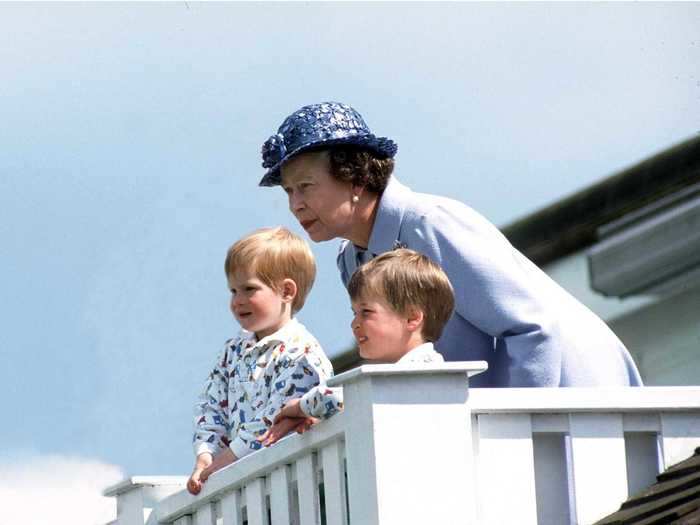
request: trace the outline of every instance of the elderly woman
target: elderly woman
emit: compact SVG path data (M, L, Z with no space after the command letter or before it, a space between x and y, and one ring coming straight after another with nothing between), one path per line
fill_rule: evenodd
M495 226L465 204L443 197L413 192L392 175L397 147L392 140L374 136L359 113L346 104L328 102L303 107L288 117L262 147L264 174L260 186L281 185L288 196L289 208L314 242L343 238L337 262L342 279L346 286L355 268L377 255L402 246L421 252L443 267L455 289L455 310L435 348L448 360L486 360L490 368L472 380L473 386L524 387L642 385L640 376L626 348L602 320L576 300L510 244Z

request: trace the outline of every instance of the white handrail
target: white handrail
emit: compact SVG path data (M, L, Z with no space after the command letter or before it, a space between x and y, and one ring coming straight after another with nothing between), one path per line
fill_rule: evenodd
M476 388L470 389L468 402L473 412L479 413L484 412L494 413L501 412L511 413L612 412L682 411L697 410L700 405L700 387L612 387L576 388Z

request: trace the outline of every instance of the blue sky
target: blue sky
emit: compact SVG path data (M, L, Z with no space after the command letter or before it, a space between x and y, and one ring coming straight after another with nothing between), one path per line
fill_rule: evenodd
M91 459L118 466L127 474L185 474L191 467L190 435L192 404L220 346L237 328L228 311L223 261L228 245L254 228L282 224L302 233L287 210L283 191L256 187L261 174L259 147L290 112L305 104L336 99L355 105L375 132L398 142L397 177L414 189L452 196L474 207L500 226L700 132L700 3L328 4L312 3L0 4L0 290L3 419L0 425L0 462L52 454ZM351 344L349 307L334 266L337 241L312 246L320 268L316 285L300 317L332 355Z

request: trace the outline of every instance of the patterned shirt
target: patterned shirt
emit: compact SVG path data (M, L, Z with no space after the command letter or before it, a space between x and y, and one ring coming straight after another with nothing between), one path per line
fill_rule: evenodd
M329 388L325 384L321 384L311 389L300 398L300 409L308 416L326 419L343 409L343 392L342 387ZM419 364L439 363L444 362L443 356L435 351L432 343L425 343L405 353L395 364Z
M215 455L229 445L235 455L240 458L262 447L256 438L266 430L285 402L301 396L333 375L331 365L320 345L301 323L293 319L278 331L257 341L254 333L243 330L238 336L226 342L208 379L195 407L194 432L193 441L195 456L207 451Z

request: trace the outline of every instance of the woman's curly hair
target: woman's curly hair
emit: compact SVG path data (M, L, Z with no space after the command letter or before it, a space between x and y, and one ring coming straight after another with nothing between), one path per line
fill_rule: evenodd
M339 180L350 182L355 185L363 187L372 192L381 195L386 187L394 168L394 158L380 158L372 151L360 146L344 145L338 145L328 148L331 175Z

